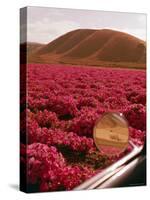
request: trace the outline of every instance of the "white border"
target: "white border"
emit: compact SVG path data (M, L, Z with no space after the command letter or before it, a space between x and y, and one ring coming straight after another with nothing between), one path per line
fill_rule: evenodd
M84 199L88 200L95 199L137 199L135 200L147 199L147 197L150 192L149 186L145 187L135 187L112 189L97 190L91 191L67 192L27 194L20 192L15 188L19 181L19 177L18 172L19 168L18 164L19 158L18 150L19 152L19 8L27 6L37 6L60 7L66 8L89 9L111 11L120 11L127 12L148 13L148 22L150 17L149 2L148 0L128 0L124 1L118 0L78 0L74 1L68 0L22 0L6 0L1 2L0 11L0 18L1 22L0 37L1 59L0 66L0 90L1 94L0 99L0 132L1 136L0 143L0 154L1 152L0 161L0 198L15 200L36 199L36 200L61 199L69 200ZM149 78L150 70L148 66L149 64L149 56L148 54L147 77L147 85L149 85ZM147 87L148 104L147 109L149 114L149 101L150 91ZM149 52L149 38L147 38L148 44L147 52ZM150 130L150 125L148 124L146 129ZM147 30L150 34L150 29L148 25ZM149 134L146 141L150 141ZM150 167L148 159L148 170ZM150 149L148 143L148 153ZM150 119L148 115L148 122Z

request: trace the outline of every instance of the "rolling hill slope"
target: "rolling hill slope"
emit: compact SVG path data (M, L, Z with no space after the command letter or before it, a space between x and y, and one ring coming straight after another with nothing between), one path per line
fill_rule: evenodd
M87 64L94 65L101 65L101 63L130 63L131 66L133 63L139 65L146 63L146 46L145 42L133 36L126 33L108 29L103 29L99 30L93 29L78 29L67 33L47 44L42 46L40 49L35 52L30 54L29 58L29 62L34 62L57 63L80 64L89 65Z

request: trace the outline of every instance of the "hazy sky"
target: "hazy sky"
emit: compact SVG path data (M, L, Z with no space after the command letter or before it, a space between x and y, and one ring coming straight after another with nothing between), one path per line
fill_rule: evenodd
M27 16L28 16L27 21L27 40L32 42L47 43L60 36L65 33L75 29L84 28L97 29L101 29L105 28L117 30L129 33L141 39L146 40L146 15L144 14L129 13L113 12L89 10L66 9L39 7L28 7Z

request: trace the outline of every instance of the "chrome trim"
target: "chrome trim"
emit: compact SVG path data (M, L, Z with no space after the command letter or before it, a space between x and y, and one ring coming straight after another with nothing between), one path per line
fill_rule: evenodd
M108 167L103 171L99 173L87 180L83 183L73 189L73 190L77 190L92 189L96 188L102 184L105 181L112 176L121 169L123 165L127 164L127 163L138 155L139 155L143 148L143 146L139 146L139 147L134 144L131 141L129 142L133 149L130 153L126 155L122 158L113 164Z

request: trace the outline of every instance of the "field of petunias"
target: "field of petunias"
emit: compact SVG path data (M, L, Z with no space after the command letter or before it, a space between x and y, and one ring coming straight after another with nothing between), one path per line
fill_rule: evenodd
M130 138L135 144L139 145L143 143L145 139L146 123L146 75L144 70L114 69L108 68L78 67L58 65L40 64L29 64L27 67L27 97L26 101L23 89L25 82L22 81L21 86L21 166L27 165L27 183L31 191L49 191L70 190L77 186L86 180L102 170L112 163L116 161L125 154L132 150L130 145L127 150L120 155L112 156L104 155L96 149L93 139L93 128L96 121L105 111L118 111L123 113L129 122ZM27 146L25 143L25 138L27 138Z

